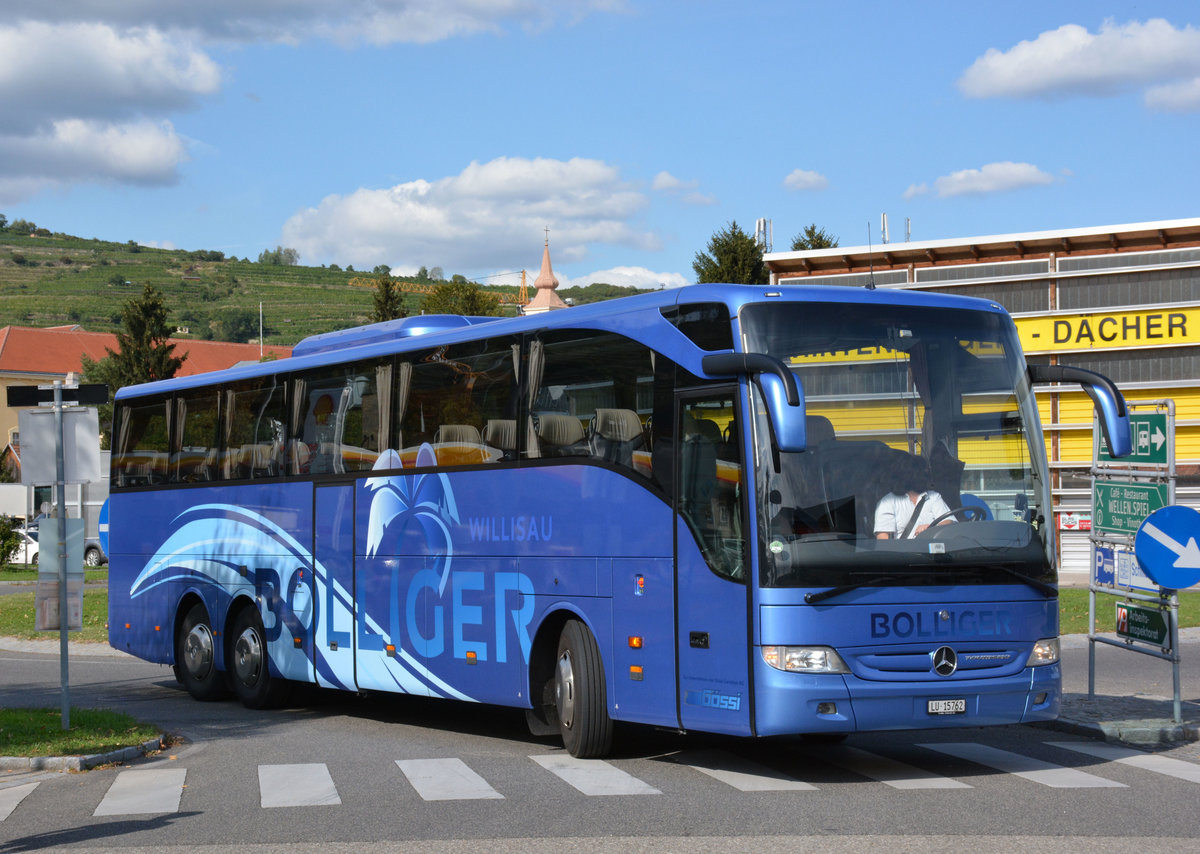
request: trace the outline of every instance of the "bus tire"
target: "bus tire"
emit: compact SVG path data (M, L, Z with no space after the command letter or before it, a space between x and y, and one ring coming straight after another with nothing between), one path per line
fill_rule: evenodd
M247 709L270 709L281 704L287 692L287 682L271 674L267 642L261 618L254 607L246 606L240 610L234 620L229 634L230 642L228 661L229 676L235 694Z
M577 620L569 620L564 626L559 639L554 678L555 708L564 745L571 755L578 758L593 758L605 756L611 748L613 736L613 723L608 714L604 670L599 648L592 634L583 623Z
M203 701L223 699L228 693L224 675L217 668L215 662L215 641L208 612L202 603L196 601L188 610L179 626L175 641L175 673L178 680L195 699Z

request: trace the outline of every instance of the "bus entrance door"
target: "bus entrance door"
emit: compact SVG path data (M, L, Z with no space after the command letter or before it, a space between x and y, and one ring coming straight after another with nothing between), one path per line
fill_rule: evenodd
M678 707L681 727L743 735L751 732L748 622L749 604L745 555L744 471L737 432L738 392L736 386L678 399L676 426L676 596L678 604L677 645L679 681Z
M354 588L354 544L353 527L354 487L350 483L330 486L317 486L314 491L314 540L313 547L314 563L325 576L322 584L317 587L319 600L316 604L316 634L313 648L316 682L325 687L354 690L353 596Z

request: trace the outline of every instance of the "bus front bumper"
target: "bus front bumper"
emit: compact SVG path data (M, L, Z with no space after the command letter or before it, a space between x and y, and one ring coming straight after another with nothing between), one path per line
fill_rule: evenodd
M866 681L849 674L802 674L781 672L760 662L756 675L756 734L761 736L901 730L1013 724L1056 719L1061 707L1061 665L1057 664L1026 668L1013 676L984 679L901 681Z

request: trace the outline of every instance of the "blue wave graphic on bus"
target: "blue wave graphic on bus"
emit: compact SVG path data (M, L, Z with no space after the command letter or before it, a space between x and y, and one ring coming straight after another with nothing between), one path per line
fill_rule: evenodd
M216 503L191 507L171 521L172 531L130 586L131 600L172 582L207 587L226 603L242 593L256 599L265 630L270 659L282 677L311 682L315 666L317 683L352 690L356 687L353 656L328 656L330 625L352 623L356 614L352 595L292 535L260 513L235 505ZM370 478L365 484L373 491L368 538L368 555L374 555L388 526L415 522L427 538L430 556L435 558L443 589L449 576L453 549L448 521L458 522L452 490L444 474L412 477L395 476ZM359 657L359 666L370 671L373 680L393 682L400 691L469 700L473 699L443 681L401 647L397 612L388 627L379 626L365 611L359 616L368 629L396 647L394 658ZM399 456L390 451L378 459L374 468L400 468ZM421 446L417 464L430 466L434 451L428 446ZM324 603L336 613L320 614L320 603Z

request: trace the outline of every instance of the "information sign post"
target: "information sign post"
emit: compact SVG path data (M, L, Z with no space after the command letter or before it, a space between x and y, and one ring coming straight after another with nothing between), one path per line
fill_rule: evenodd
M1179 563L1196 564L1196 578L1200 581L1200 547L1183 532L1189 525L1194 535L1200 535L1200 512L1185 523L1175 511L1188 509L1175 507L1175 456L1174 401L1167 400L1128 405L1133 451L1129 456L1119 459L1111 457L1097 427L1093 431L1093 506L1091 534L1093 569L1089 587L1089 697L1095 697L1095 644L1103 643L1173 662L1174 720L1182 721L1178 633L1178 589L1181 576L1174 574ZM1096 635L1096 593L1122 597L1115 605L1117 640ZM1165 568L1159 575L1143 556L1152 556L1153 565Z

